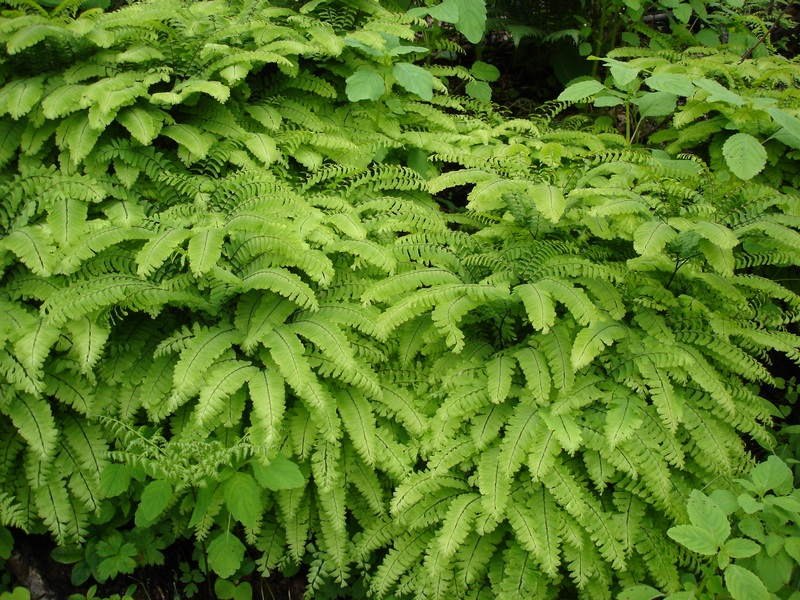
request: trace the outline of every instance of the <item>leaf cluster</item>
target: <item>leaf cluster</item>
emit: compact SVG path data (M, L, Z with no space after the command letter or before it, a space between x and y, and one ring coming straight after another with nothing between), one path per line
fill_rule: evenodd
M217 577L233 581L248 570L247 546L256 550L261 571L307 567L310 593L349 593L360 578L371 597L428 598L610 597L632 578L676 593L680 550L666 532L693 519L686 499L712 482L729 490L753 465L752 442L771 447L773 407L758 390L774 381L769 362L776 353L800 362L800 296L764 272L798 265L800 199L793 190L754 178L724 179L716 162L636 148L615 131L551 118L505 119L483 101L448 95L444 71L411 62L419 16L359 0L337 22L327 22L333 3L312 2L295 9L265 1L183 2L152 0L107 13L85 11L73 19L13 13L0 18L0 125L5 133L0 181L0 311L0 478L12 483L0 498L0 524L51 534L97 580L159 557L134 554L145 538L194 537ZM381 95L355 93L362 72L376 72L384 85ZM470 76L485 80L494 75L479 65ZM48 54L53 44L65 49L58 64Z

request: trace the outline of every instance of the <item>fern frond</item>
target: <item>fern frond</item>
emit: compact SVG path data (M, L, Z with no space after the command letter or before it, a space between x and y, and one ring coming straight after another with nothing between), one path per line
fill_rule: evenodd
M541 338L540 348L544 353L549 365L554 385L560 390L569 390L574 382L574 373L571 363L572 344L569 331L563 323L554 327Z
M346 513L345 490L344 486L335 486L317 496L318 504L321 509L320 514L320 524L322 535L321 541L326 561L335 581L341 585L348 579L350 558L348 548L348 539L346 527Z
M199 398L192 416L195 425L202 430L211 430L213 422L218 422L226 401L231 405L229 398L251 378L257 376L258 371L251 363L237 360L218 361L211 370L205 375L203 384L199 391ZM176 366L176 372L183 366L180 360Z
M44 320L39 320L31 330L15 342L14 347L15 355L31 377L35 378L37 373L41 371L43 365L53 346L61 334L61 328Z
M423 530L403 533L394 543L392 548L382 562L377 568L370 580L370 591L380 598L384 597L403 574L419 561L434 534L434 532Z
M34 499L40 517L60 545L83 541L86 533L87 515L75 505L74 501L67 491L64 481L56 476L52 476L46 485L38 486L34 493Z
M190 339L182 352L175 366L173 374L173 390L170 404L177 404L171 410L182 404L200 390L204 384L204 375L220 356L234 344L240 342L240 335L232 326L218 326L200 331Z
M534 401L538 404L543 406L549 403L552 386L552 380L547 362L545 356L538 350L529 347L525 347L515 352L514 356L517 360L525 376L526 382L526 388L532 393Z
M493 582L492 590L500 600L511 600L515 598L548 598L551 594L545 579L536 567L534 557L517 543L513 540L508 543L503 556L503 574L499 581Z
M0 241L0 249L6 249L12 252L34 273L45 277L51 275L55 267L55 250L50 238L42 227L24 227L11 232Z
M144 245L138 253L136 258L138 275L146 277L150 275L164 263L167 259L189 236L191 232L181 228L168 228L150 238Z
M441 268L428 268L408 271L385 278L373 285L367 293L363 295L361 299L363 303L383 302L415 290L423 286L430 286L463 283L450 270Z
M69 405L83 415L91 415L94 401L94 388L85 379L64 368L62 361L58 361L45 370L45 391L65 404Z
M374 515L380 515L388 513L384 497L385 492L374 468L365 464L352 448L346 446L344 455L345 457L345 475L348 482L352 484L366 501Z
M374 418L369 404L363 395L354 390L342 390L336 396L338 409L342 417L343 424L359 457L370 467L374 467L378 461L376 440L377 432Z
M315 423L326 438L332 441L339 438L341 431L338 416L336 412L334 400L317 379L304 356L304 347L293 331L287 325L279 325L266 335L263 342L269 349L272 357L285 380L306 403Z
M57 441L59 437L59 430L56 425L50 406L45 400L23 393L18 393L13 395L8 403L0 408L6 414L30 448L41 461L45 462L51 460L55 453Z
M284 381L278 372L277 367L270 360L265 367L252 374L248 379L248 384L252 408L251 423L254 429L251 433L251 440L260 451L268 452L279 438L281 430L285 408L285 396Z
M315 310L319 307L314 291L297 275L283 268L264 268L246 272L242 279L248 289L268 290L281 295L294 302L301 307Z

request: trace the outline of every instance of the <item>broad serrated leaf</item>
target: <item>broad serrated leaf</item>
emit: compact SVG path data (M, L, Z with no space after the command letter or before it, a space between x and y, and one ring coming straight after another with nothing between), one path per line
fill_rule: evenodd
M735 565L728 565L724 572L725 584L734 600L769 600L772 596L760 578L751 571L742 567Z
M486 26L487 9L485 0L453 0L458 7L458 18L455 24L458 31L464 35L468 41L474 44L480 43L483 38Z
M600 92L607 89L601 82L594 80L587 80L572 84L563 91L557 98L558 101L577 102L588 98Z
M704 90L709 94L706 99L707 102L721 102L737 106L741 106L746 103L742 97L720 84L716 81L700 77L693 80L694 85Z
M728 167L739 179L748 180L754 177L764 169L767 159L767 152L759 140L747 133L736 133L728 138L723 145L722 152Z
M138 527L147 527L153 524L167 507L172 499L173 493L172 485L166 480L157 479L148 483L142 493L138 507L135 514L135 522Z
M681 525L669 529L667 533L669 537L693 552L708 556L718 553L719 546L710 532L704 528L693 525Z
M789 114L775 107L770 107L766 109L775 122L783 128L778 132L777 137L789 145L795 148L800 148L800 119Z
M398 83L409 92L416 94L426 101L431 101L433 92L434 79L432 74L424 68L408 63L396 63L393 68L393 74Z
M696 88L688 75L677 73L661 73L646 78L644 82L653 90L672 93L678 96L688 97L694 94Z
M246 548L236 535L228 530L224 530L212 539L207 548L207 552L208 566L221 578L226 579L230 577L240 568L244 554Z
M698 490L693 490L687 504L687 511L692 525L703 528L710 533L714 542L719 546L723 544L730 534L731 530L727 517L720 507L712 500Z
M305 478L297 464L291 461L280 453L271 460L268 465L262 465L258 463L253 464L254 473L259 484L262 488L274 491L299 488L305 485Z
M366 70L362 70L355 73L346 79L346 94L349 101L353 102L357 102L361 100L378 100L385 93L385 85L383 75L374 71Z
M254 478L246 472L235 472L223 483L223 495L226 505L232 516L247 527L254 528L262 516L263 509L260 496L260 491Z

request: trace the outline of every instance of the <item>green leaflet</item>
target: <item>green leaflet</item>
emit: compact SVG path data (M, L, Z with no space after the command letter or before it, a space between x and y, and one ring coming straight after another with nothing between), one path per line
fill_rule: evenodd
M3 409L4 413L9 417L30 448L43 460L53 456L58 433L51 409L44 400L32 396L19 394L14 396L8 404Z
M214 137L212 134L203 132L194 126L186 124L164 126L160 134L172 139L186 149L194 160L205 158L214 142Z
M189 231L179 228L170 228L154 236L146 242L137 255L137 273L142 276L146 276L162 265L177 247L190 235Z
M203 373L234 343L239 339L238 333L232 327L218 327L201 331L190 340L186 347L181 353L173 374L173 397L185 399L195 394L203 385L203 380L198 378L198 373Z
M225 236L225 231L217 228L201 228L194 230L189 240L188 249L188 256L190 265L194 274L199 276L208 271L216 264L220 257Z
M220 577L224 579L233 575L238 569L244 556L245 547L238 537L229 530L226 530L221 532L211 540L208 546L208 564Z
M13 81L5 85L0 91L0 115L8 113L13 119L17 120L28 113L37 103L42 97L44 88L43 84L44 76Z

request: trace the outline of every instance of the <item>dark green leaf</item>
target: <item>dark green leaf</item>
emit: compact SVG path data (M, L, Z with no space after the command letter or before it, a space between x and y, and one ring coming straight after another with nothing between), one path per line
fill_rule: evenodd
M669 537L681 544L690 550L699 554L706 555L713 555L717 553L719 545L709 531L704 528L693 525L681 525L669 529L667 533Z
M6 527L0 526L0 560L7 560L10 556L13 549L14 541L10 531Z
M409 63L398 63L394 65L393 74L398 83L409 92L416 94L426 101L432 100L434 79L432 74L423 68Z
M252 476L246 473L236 472L223 483L223 492L226 505L234 517L247 527L255 527L262 514L262 507L259 488Z
M779 457L772 455L765 461L760 463L754 467L750 474L750 479L755 486L758 494L762 495L774 489L778 494L786 493L791 489L793 481L793 475L791 470Z
M607 89L601 82L594 80L586 80L571 85L560 94L557 99L559 101L576 102L587 99L603 90Z
M485 81L471 81L465 85L465 92L471 97L486 102L490 102L492 97L492 91L490 86Z
M266 466L257 463L253 463L253 467L254 473L258 482L263 488L273 490L290 489L305 486L305 479L297 465L282 455L279 454Z
M145 527L154 523L161 514L166 508L172 497L172 486L168 481L162 480L155 480L148 484L142 494L140 502L135 515L135 524L141 527Z
M729 565L724 572L725 583L732 597L736 600L769 600L770 595L767 589L759 578L752 572L736 565Z
M362 100L377 100L382 96L385 91L385 86L383 76L375 71L363 70L355 73L346 79L346 95L351 102L356 102Z
M240 568L245 550L245 546L236 535L226 530L219 533L209 544L207 548L207 552L208 566L222 578L229 578Z
M493 82L500 78L500 71L493 65L480 61L476 61L472 66L470 70L471 75L477 79L487 82Z

